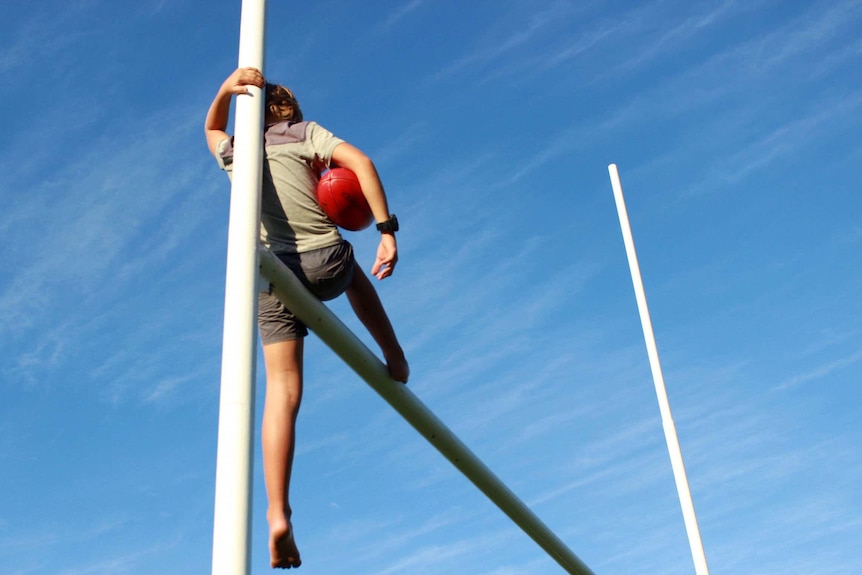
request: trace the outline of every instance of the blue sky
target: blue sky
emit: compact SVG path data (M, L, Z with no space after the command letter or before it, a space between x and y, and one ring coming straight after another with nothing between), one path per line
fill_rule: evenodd
M295 89L305 113L374 157L400 224L401 261L393 277L377 285L412 363L411 387L598 575L693 572L606 166L618 163L666 380L711 573L851 575L862 572L862 427L859 422L862 363L862 214L858 169L862 161L862 1L707 1L402 1L270 2L265 74ZM229 182L207 152L201 125L219 82L236 66L240 1L47 1L7 3L0 26L0 116L5 133L0 143L0 570L5 575L199 574L210 572L211 541ZM308 343L306 383L292 500L305 574L522 575L562 571L313 336ZM256 441L252 574L269 573L259 447ZM374 261L375 232L348 234L366 268ZM344 300L330 306L367 341Z

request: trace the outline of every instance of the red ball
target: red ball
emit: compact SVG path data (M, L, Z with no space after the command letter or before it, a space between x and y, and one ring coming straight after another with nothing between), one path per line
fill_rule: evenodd
M317 199L324 212L337 226L350 231L357 231L367 228L373 220L373 215L364 195L357 177L351 170L344 168L333 168L323 174L318 184L317 191Z

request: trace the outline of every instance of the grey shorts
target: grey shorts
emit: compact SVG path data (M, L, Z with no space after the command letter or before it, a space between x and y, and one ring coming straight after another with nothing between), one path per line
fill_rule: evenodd
M290 269L315 296L324 301L332 299L342 294L352 282L355 266L353 248L349 242L342 240L340 244L299 254L277 254L280 260ZM265 291L258 292L258 324L262 345L306 337L308 331L305 325L272 294L272 287L270 283Z

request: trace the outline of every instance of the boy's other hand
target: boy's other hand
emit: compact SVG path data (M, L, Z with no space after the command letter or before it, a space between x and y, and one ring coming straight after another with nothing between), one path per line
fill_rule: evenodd
M376 260L372 268L371 273L380 280L392 275L395 266L398 260L397 251L397 245L394 234L390 233L382 233L378 250Z

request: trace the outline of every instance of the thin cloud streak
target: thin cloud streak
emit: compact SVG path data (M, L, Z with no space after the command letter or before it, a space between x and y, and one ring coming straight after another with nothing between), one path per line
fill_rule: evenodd
M381 23L377 27L378 33L383 33L387 31L421 7L423 3L423 0L410 0L390 13L388 17Z
M554 3L550 8L530 15L525 26L523 20L518 19L516 28L508 30L508 24L504 23L502 18L496 23L489 26L490 33L480 41L480 46L439 71L426 81L430 82L438 82L452 77L474 68L489 66L493 63L499 62L516 50L543 38L543 31L550 26L558 25L560 21L572 15L578 15L580 10L574 10L560 3ZM509 62L504 62L501 67L506 68L510 66Z
M791 377L784 381L774 388L777 391L783 391L814 381L822 380L834 372L842 370L859 362L862 358L862 350L859 350L854 353L836 360L830 361L813 369Z

